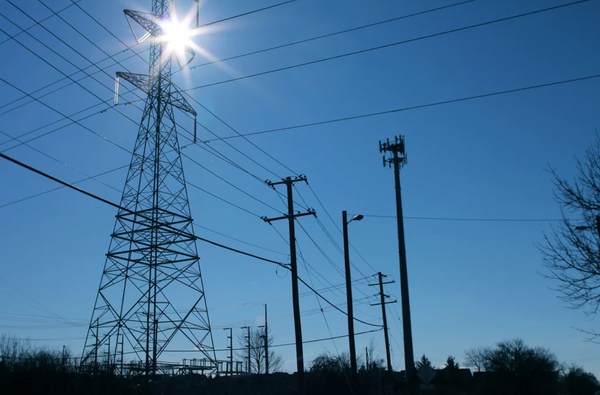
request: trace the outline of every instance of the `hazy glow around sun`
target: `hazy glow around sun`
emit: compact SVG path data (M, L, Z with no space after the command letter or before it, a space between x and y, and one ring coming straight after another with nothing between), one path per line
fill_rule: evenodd
M169 54L174 54L178 57L183 57L187 48L195 49L196 45L192 42L192 37L199 33L194 29L190 29L189 27L192 17L186 16L181 22L174 11L171 16L171 20L167 20L159 23L163 30L163 34L160 38L160 41L167 43L167 49Z

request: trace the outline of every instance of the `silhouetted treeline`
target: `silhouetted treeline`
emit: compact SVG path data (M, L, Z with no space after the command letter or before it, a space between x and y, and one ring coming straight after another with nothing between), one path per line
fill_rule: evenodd
M497 343L495 347L469 349L466 354L466 363L478 370L472 373L470 369L461 368L459 363L450 355L444 368L435 368L424 354L415 366L417 371L422 368L434 369L435 375L428 389L422 388L424 383L416 376L411 379L410 389L404 380L404 372L385 372L383 360L370 357L368 366L360 361L355 391L351 391L350 361L347 353L336 355L324 353L312 361L306 374L307 395L349 394L374 395L405 394L410 390L412 394L449 395L592 395L600 388L596 377L579 367L559 364L555 356L548 349L528 347L520 338ZM54 350L33 347L30 343L3 336L0 339L0 394L85 394L182 395L195 394L218 395L262 395L295 394L297 390L297 375L284 373L207 377L199 374L159 375L151 379L141 375L127 377L116 375L112 369L83 373L78 369L78 360L72 357L68 350Z

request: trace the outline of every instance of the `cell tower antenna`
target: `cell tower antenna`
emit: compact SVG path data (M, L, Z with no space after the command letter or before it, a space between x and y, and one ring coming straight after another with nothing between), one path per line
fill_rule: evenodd
M114 228L82 355L81 368L96 371L106 366L118 373L154 375L166 371L167 365L158 361L169 347L191 349L201 353L201 364L194 369L210 373L216 371L217 363L189 204L174 116L175 108L196 116L195 112L171 80L171 54L166 41L162 37L165 33L162 24L171 20L172 0L153 0L151 13L125 10L126 17L142 27L144 31L142 38L150 42L149 74L117 73L118 79L127 81L147 94L145 105L120 205L124 209L118 211ZM110 356L110 361L102 361L105 355Z
M403 331L406 381L409 383L413 380L414 372L414 359L411 318L410 308L408 278L404 229L400 179L400 168L407 163L407 157L405 149L405 140L404 136L396 136L391 143L387 138L385 143L379 142L379 149L380 153L384 153L383 159L384 168L387 165L394 167L396 198L397 220L399 255L400 276ZM392 152L392 157L387 159L385 153Z

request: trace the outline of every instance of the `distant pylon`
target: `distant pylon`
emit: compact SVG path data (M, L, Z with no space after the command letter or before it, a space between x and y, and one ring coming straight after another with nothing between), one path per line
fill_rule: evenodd
M174 116L174 107L196 116L194 111L171 81L171 54L165 41L159 38L164 34L162 25L171 19L172 0L152 0L152 14L126 10L126 16L141 26L147 32L140 41L150 36L150 62L149 75L117 73L117 78L122 78L144 91L147 97L120 205L124 208L118 212L82 356L82 368L109 366L114 370L137 369L141 373L153 375L162 370L159 360L168 347L193 350L204 354L198 359L203 359L200 370L216 371L216 357L189 204ZM110 360L108 364L104 361L106 355Z

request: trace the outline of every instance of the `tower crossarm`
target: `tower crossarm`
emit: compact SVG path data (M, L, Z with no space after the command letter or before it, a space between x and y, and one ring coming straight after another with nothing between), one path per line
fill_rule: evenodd
M116 75L117 78L121 78L127 81L148 95L150 92L151 82L151 78L149 75L132 73L126 72L117 72Z
M197 113L184 97L181 91L178 87L171 83L171 87L169 95L169 102L172 106L181 110L182 111L189 113L195 117L197 116Z
M157 17L151 13L147 13L138 11L128 10L124 10L128 22L132 32L137 42L140 43L144 41L149 35L155 36L156 37L162 35L162 29L158 22ZM147 32L142 37L138 38L129 22L129 18L133 20L143 28Z

